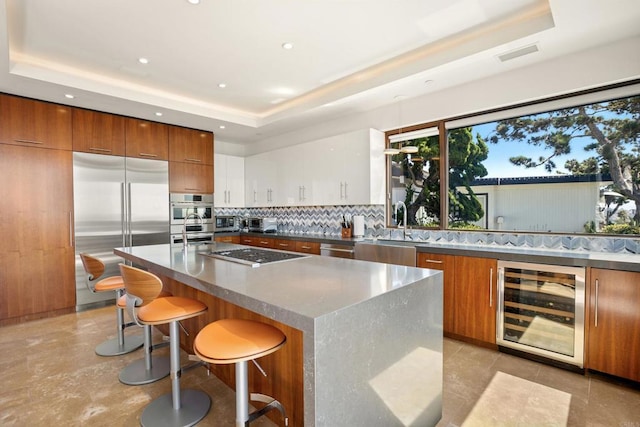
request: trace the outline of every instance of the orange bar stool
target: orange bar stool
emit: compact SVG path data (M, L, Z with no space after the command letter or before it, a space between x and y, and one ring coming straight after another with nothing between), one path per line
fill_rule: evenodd
M88 288L92 293L101 292L115 291L116 295L116 300L124 295L125 289L123 281L121 276L113 276L100 279L104 272L105 266L101 260L85 253L81 253L80 255L87 277L86 283ZM116 306L117 334L115 338L106 341L98 345L95 349L96 354L103 356L114 356L126 354L136 350L143 346L143 335L126 336L126 341L124 331L127 327L135 325L132 323L125 323L124 318L124 312L123 308Z
M209 410L212 401L206 393L196 390L180 390L180 379L182 372L195 366L180 368L179 321L201 315L207 311L207 306L200 301L190 298L170 296L159 298L162 288L162 283L159 278L152 273L122 264L120 264L120 269L126 288L126 304L127 310L137 324L154 326L168 323L170 334L170 373L172 385L172 392L158 397L146 406L141 416L141 425L150 427L163 426L192 426L205 417Z
M119 379L123 384L130 385L142 385L152 383L166 377L170 374L170 357L166 356L152 356L152 351L171 345L167 341L157 344L153 344L152 337L152 325L145 324L143 327L144 335L144 358L134 361L121 370L119 374ZM124 295L117 300L117 305L119 308L126 309L126 297ZM162 290L157 298L172 296L170 292Z
M252 392L249 397L247 362L252 361L264 375L266 375L255 359L273 353L282 347L286 342L286 336L278 328L261 322L238 319L222 319L211 323L199 332L194 341L194 352L203 361L214 364L235 364L236 408L235 427L243 427L273 409L279 410L285 419L285 425L288 425L288 419L281 403L269 396ZM262 402L268 404L262 408L249 414L249 400Z

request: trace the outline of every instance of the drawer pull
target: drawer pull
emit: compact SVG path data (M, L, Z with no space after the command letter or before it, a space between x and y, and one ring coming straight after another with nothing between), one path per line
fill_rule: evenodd
M156 154L148 153L139 153L140 156L146 157L150 157L154 158L158 156Z
M17 142L23 143L36 144L43 144L43 142L35 140L17 139L14 140Z
M307 250L312 248L309 246L301 246L301 248Z
M194 162L199 163L203 161L201 159L189 158L185 158L185 161L190 162Z
M101 148L95 147L90 147L89 150L94 151L107 153L111 153L113 151L110 149Z
M440 260L426 259L423 261L429 263L441 264L444 262Z

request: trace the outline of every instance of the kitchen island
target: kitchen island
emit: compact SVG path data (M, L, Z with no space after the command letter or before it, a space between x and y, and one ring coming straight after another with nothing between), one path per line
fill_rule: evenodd
M283 364L265 362L266 371L273 377L268 388L253 380L249 388L256 386L267 390L250 390L271 393L283 403L294 421L289 425L322 426L426 426L435 425L442 415L442 272L432 270L312 255L279 263L264 264L256 268L202 255L204 251L242 248L238 245L217 243L184 249L167 245L116 248L114 253L148 269L166 280L217 299L283 326L289 342L283 348L298 353L288 356L282 350L271 355L276 359L283 352L291 364L301 363L301 373L291 368L292 376L300 375L304 378L292 378L275 369ZM293 388L293 398L284 398L276 391ZM224 313L214 313L209 304L209 320L224 317Z

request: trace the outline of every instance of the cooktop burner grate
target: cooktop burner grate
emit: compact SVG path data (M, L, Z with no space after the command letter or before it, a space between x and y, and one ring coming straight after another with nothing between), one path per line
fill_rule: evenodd
M253 248L244 248L242 249L215 251L204 253L202 254L204 255L216 258L248 265L252 267L257 267L263 264L287 261L307 257L307 255L304 255L278 251Z

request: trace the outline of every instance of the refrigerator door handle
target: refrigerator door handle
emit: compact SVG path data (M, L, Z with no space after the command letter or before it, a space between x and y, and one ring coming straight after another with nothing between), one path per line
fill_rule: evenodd
M133 246L132 241L132 223L131 225L132 218L131 195L131 184L130 181L127 185L127 227L126 234L128 242L128 246Z
M125 187L125 183L121 181L121 219L122 241L122 247L126 246L126 237L127 231L126 227L127 221L126 213L127 211L126 206Z

